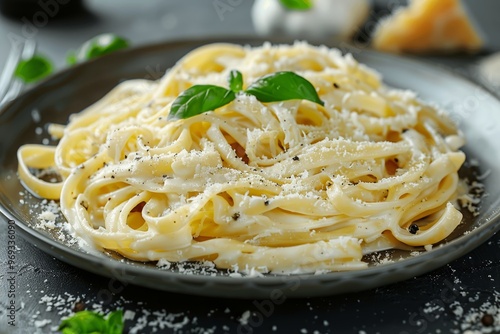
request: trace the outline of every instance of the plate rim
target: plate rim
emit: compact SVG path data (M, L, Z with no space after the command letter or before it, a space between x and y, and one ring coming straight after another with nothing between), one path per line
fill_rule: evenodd
M204 282L208 280L217 284L229 282L260 283L264 279L268 284L283 283L283 278L287 275L267 275L263 277L248 276L230 277L226 275L214 276L185 274L151 267L135 266L115 260L104 255L100 256L71 248L23 222L15 217L2 201L0 205L0 212L9 220L13 220L22 231L23 238L41 242L45 246L35 245L39 249L56 257L73 266L83 268L79 265L65 260L65 253L88 263L98 265L95 271L84 269L101 275L106 274L98 271L100 266L113 270L120 270L133 273L161 278L168 277L196 283ZM379 273L383 270L387 272L396 271L404 264L409 267L440 257L444 254L449 253L451 249L460 247L464 249L455 253L451 260L444 261L447 263L469 252L483 243L500 230L500 208L488 221L482 224L466 235L462 235L446 243L427 252L422 252L416 256L393 262L351 271L331 272L319 275L309 274L294 274L290 276L309 281L312 277L315 282L328 282L334 280L357 279ZM156 49L185 47L194 48L201 45L218 42L251 45L267 42L274 44L290 43L296 40L283 38L263 38L252 36L232 36L228 37L198 38L172 40L141 45L122 50L63 69L37 83L0 109L0 120L4 117L8 110L14 107L16 101L28 97L35 92L55 82L59 79L78 70L84 70L92 67L96 63L103 62L126 53L127 54L154 52ZM369 49L363 49L362 52L367 53L368 57L383 58L397 61L399 66L405 66L438 72L473 88L480 90L497 102L500 108L500 99L479 84L443 67L414 59L391 54L385 54ZM343 43L341 50L344 55L349 50L356 47ZM333 43L320 43L331 48L339 47ZM167 290L172 292L191 293L188 291ZM222 297L219 293L208 295ZM321 45L312 41L307 41L314 45ZM423 272L428 273L435 268ZM324 295L336 294L328 292ZM411 278L407 277L396 281Z

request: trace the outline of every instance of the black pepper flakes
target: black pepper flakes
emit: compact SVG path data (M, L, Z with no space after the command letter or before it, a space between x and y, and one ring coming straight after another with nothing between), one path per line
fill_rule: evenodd
M81 206L86 210L88 210L88 203L84 202L86 201L82 201L80 202L80 206Z
M237 220L240 218L240 214L239 212L235 212L232 216L232 219L236 221Z
M494 322L494 319L492 315L487 313L483 315L481 319L481 323L486 327L490 327L493 326Z
M333 86L338 89L339 88L341 87L335 82L334 81Z
M82 311L86 309L86 307L85 303L81 301L77 301L74 305L73 308L73 312L78 312Z
M268 206L270 202L268 201L270 200L265 200L264 203L265 206Z
M299 161L300 160L298 156L294 156L292 159L294 160L292 161Z
M416 234L419 230L419 226L416 224L414 223L410 225L408 229L409 233L414 234Z

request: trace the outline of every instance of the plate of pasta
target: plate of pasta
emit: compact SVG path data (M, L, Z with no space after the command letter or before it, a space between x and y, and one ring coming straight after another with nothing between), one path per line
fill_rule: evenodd
M353 48L318 45L301 42L249 40L180 41L123 50L63 71L34 87L4 108L0 116L1 158L0 207L5 216L14 222L24 236L45 251L75 266L123 281L174 292L223 297L267 298L277 290L289 297L319 296L367 289L414 277L446 264L481 244L500 229L500 143L495 138L500 132L500 102L482 88L447 71L412 60Z

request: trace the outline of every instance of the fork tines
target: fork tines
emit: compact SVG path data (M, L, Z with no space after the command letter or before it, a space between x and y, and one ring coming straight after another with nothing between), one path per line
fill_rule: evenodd
M15 80L15 71L19 62L23 59L29 59L35 54L36 48L36 42L30 38L21 43L14 44L10 52L0 78L0 107L16 97L21 91L23 87L23 83L19 80Z

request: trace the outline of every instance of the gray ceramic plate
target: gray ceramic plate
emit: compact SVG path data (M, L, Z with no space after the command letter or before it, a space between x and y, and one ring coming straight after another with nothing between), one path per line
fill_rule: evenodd
M478 216L466 214L464 223L443 243L429 252L423 251L416 253L393 251L366 257L371 266L363 270L348 272L336 272L318 275L235 277L213 269L201 271L185 266L161 269L152 264L132 262L112 255L86 251L68 240L62 241L58 229L38 229L37 224L40 200L26 194L16 175L17 164L16 151L23 143L38 143L47 137L45 129L38 135L35 129L49 122L66 123L69 115L79 111L101 97L121 80L133 78L156 79L179 58L197 46L214 41L204 40L167 43L126 50L63 71L36 86L5 107L0 114L0 209L7 218L15 221L20 234L39 248L59 259L83 269L129 283L175 292L224 297L265 298L319 296L364 290L406 279L428 272L465 254L486 240L500 228L500 102L479 87L459 77L440 69L398 57L351 49L357 59L382 73L387 84L396 87L414 90L425 100L432 101L446 108L459 123L468 140L465 150L468 156L468 162L461 172L463 176L473 179L479 177L484 185L487 196L483 196ZM261 45L261 40L240 40L230 42Z

